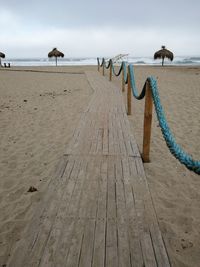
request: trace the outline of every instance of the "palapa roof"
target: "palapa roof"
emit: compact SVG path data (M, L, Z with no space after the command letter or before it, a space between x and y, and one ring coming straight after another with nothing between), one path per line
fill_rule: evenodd
M1 58L5 58L5 54L1 52L0 51L0 56Z
M53 50L48 53L48 57L64 57L64 54L58 50L56 49L58 48L53 48Z
M162 46L162 49L158 51L154 54L154 59L159 59L164 58L166 57L172 61L173 61L174 56L172 52L166 49L165 46Z

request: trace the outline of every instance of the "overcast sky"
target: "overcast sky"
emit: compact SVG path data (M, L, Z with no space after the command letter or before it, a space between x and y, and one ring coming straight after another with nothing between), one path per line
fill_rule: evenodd
M66 57L80 57L113 56L120 53L128 53L133 56L152 56L156 50L160 49L161 45L165 45L169 49L176 55L200 55L200 0L137 0L59 0L55 1L49 0L0 0L0 51L5 52L7 57L46 57L48 52L55 47L64 52Z

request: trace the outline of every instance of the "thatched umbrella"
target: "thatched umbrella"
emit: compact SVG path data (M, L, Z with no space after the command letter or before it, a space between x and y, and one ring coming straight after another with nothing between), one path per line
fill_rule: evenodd
M172 61L173 61L174 56L172 52L166 49L165 46L160 47L162 48L161 50L157 51L154 55L154 60L157 59L162 59L162 66L164 65L164 61L165 57Z
M57 65L57 57L64 57L64 54L61 52L56 49L58 48L53 48L53 50L52 51L48 53L48 57L51 57L49 58L54 57L55 57L56 61L56 67Z
M5 54L1 52L0 53L0 67L1 65L1 58L5 58Z

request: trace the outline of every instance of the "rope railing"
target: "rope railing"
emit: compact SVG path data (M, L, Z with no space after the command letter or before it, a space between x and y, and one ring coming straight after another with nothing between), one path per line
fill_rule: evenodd
M200 175L200 161L194 160L191 155L184 151L180 145L176 141L174 136L171 131L166 119L163 107L162 106L160 98L156 79L152 76L147 78L145 82L142 90L140 94L139 94L135 84L134 69L133 65L129 63L128 68L125 62L122 62L118 72L116 73L112 60L109 60L109 63L106 69L110 68L110 82L112 79L112 74L119 76L122 72L122 91L126 90L125 89L125 84L128 84L127 95L127 114L130 115L131 113L131 93L137 100L141 100L145 97L144 125L143 134L143 148L142 157L144 162L150 162L149 156L150 152L151 129L152 119L152 107L154 103L154 105L157 117L162 134L169 149L172 155L188 168L190 170ZM98 69L100 72L100 67L103 67L103 75L105 75L104 70L105 63L105 59L103 57L101 65L98 57L97 61L98 63Z

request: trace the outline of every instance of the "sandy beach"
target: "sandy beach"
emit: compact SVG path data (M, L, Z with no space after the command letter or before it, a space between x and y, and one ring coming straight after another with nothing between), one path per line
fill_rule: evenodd
M59 161L80 119L82 113L91 99L93 92L83 72L88 69L98 71L96 66L86 67L39 67L0 69L0 171L0 266L4 266L18 241L23 238L23 230L30 221L34 211L41 200ZM174 267L199 267L200 259L200 177L188 170L171 155L162 136L155 113L153 115L151 154L151 162L144 165L159 223L170 258ZM178 143L195 159L200 160L200 104L200 67L164 67L136 66L135 71L136 84L140 92L147 76L153 75L157 78L161 99L169 125ZM132 114L129 118L133 133L141 150L142 146L144 101L138 101L132 98ZM121 88L121 78L114 78L112 82ZM28 193L30 186L36 187L37 191ZM124 93L124 102L127 97Z

